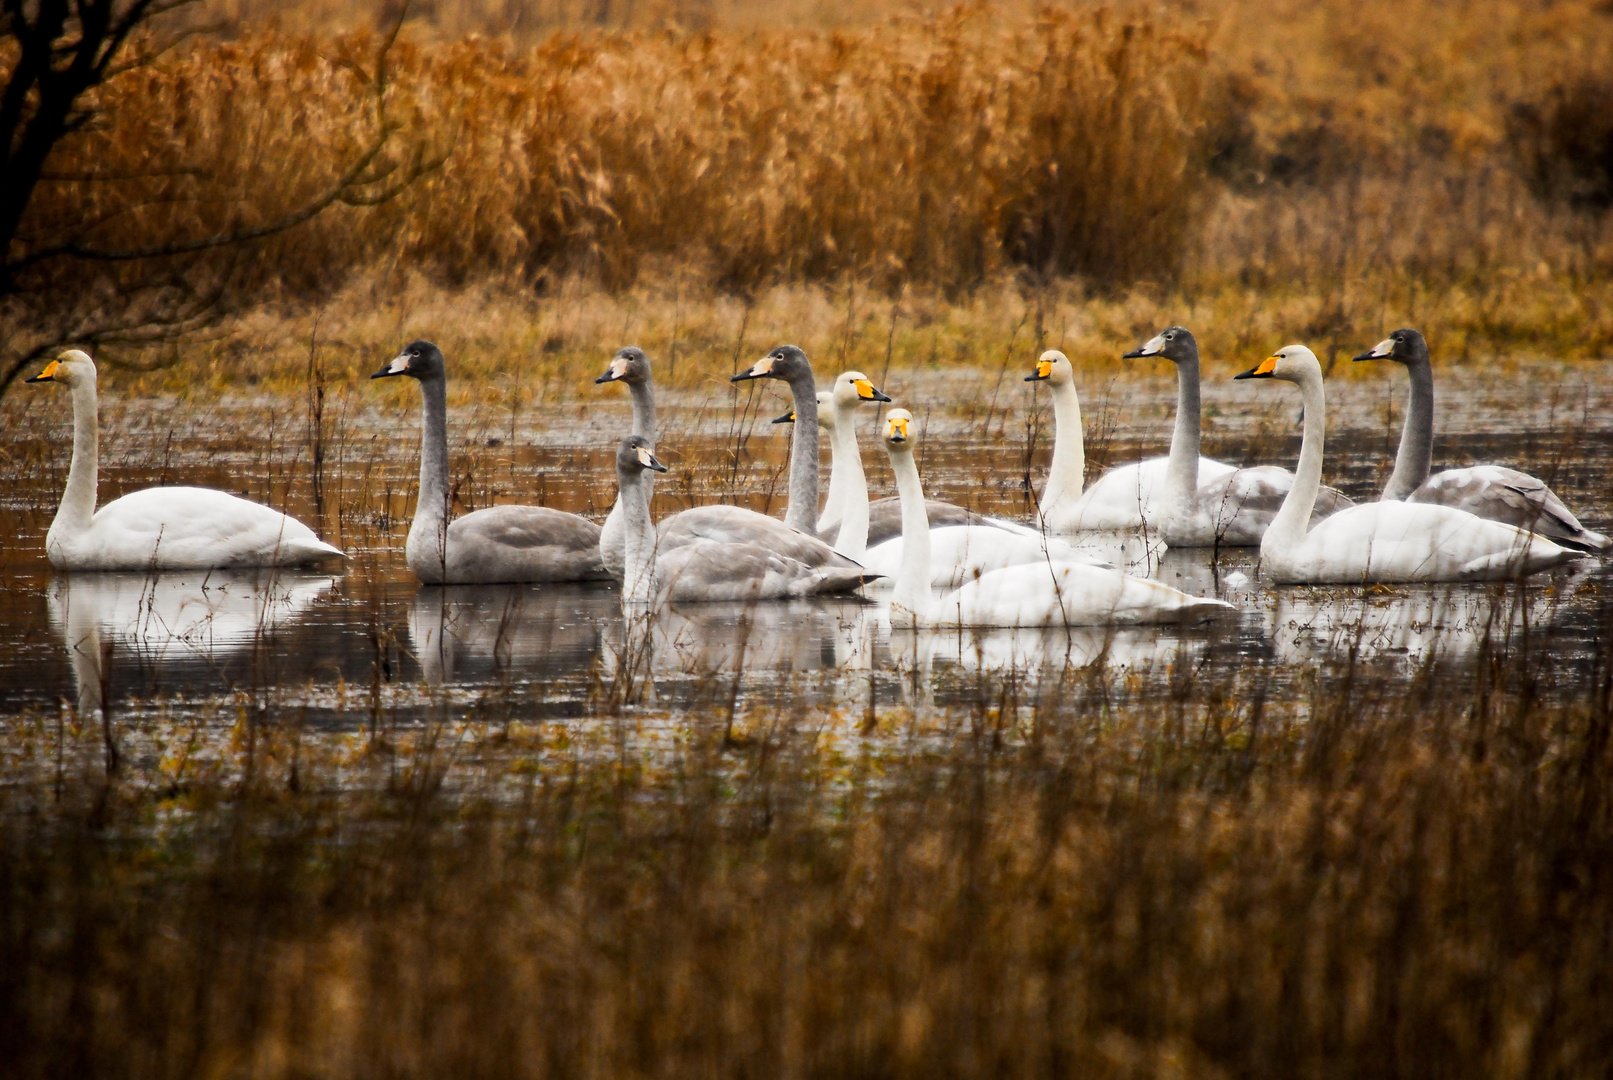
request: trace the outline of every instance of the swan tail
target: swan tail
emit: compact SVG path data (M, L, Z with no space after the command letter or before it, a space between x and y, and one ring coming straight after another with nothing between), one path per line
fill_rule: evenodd
M880 579L883 575L871 572L861 567L828 566L819 568L811 575L801 580L796 587L790 590L792 595L801 596L848 593L867 583Z
M1554 543L1590 554L1608 554L1613 548L1613 540L1605 535L1581 526L1578 532L1569 536L1551 538Z
M298 565L347 558L342 550L315 538L286 538L279 546L276 561L283 565Z
M1184 621L1202 623L1235 614L1237 610L1234 605L1218 599L1202 597L1188 597L1177 610L1178 617Z
M1556 567L1581 556L1580 552L1562 547L1550 542L1537 540L1525 548L1499 552L1473 559L1461 567L1458 574L1459 579L1466 581L1493 580L1519 577Z

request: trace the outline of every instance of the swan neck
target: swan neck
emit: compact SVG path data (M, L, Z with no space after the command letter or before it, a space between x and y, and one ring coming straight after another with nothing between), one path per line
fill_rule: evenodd
M636 382L629 385L632 403L633 415L632 433L647 440L653 452L656 435L656 408L652 383L646 380L641 382Z
M796 416L794 438L791 452L789 500L785 521L790 527L815 536L819 502L818 495L819 448L818 405L815 385L808 375L790 381Z
M1411 361L1406 365L1410 381L1407 410L1400 443L1393 470L1383 495L1384 499L1403 500L1428 479L1431 467L1434 398L1431 368L1426 357Z
M930 532L924 495L911 447L891 447L890 458L897 485L902 516L903 558L894 586L891 603L918 615L928 611L930 596Z
M1305 373L1299 384L1303 399L1304 419L1301 453L1293 484L1277 514L1272 521L1262 542L1263 554L1269 544L1296 545L1305 538L1321 484L1326 424L1326 402L1320 371Z
M450 493L446 417L446 380L438 377L420 380L423 398L422 421L422 442L417 506L406 544L409 562L418 575L423 567L440 569L445 558Z
M1078 499L1082 492L1084 480L1084 436L1078 391L1073 382L1062 384L1049 384L1053 400L1055 421L1054 450L1048 478L1041 498L1041 511L1044 516L1061 501Z
M869 521L869 502L867 484L861 461L855 426L855 406L848 408L837 406L835 427L832 441L836 472L844 474L841 509L841 522L835 546L838 551L852 559L860 559L866 552Z
M829 441L831 456L829 488L822 510L817 522L817 530L821 535L837 527L843 519L845 509L847 476L846 456L841 429L840 409L835 410L835 427L831 428Z
M51 531L63 526L76 530L88 527L95 511L98 480L98 398L95 381L83 380L72 386L74 429L73 452L63 496Z
M1201 452L1200 372L1198 359L1196 355L1178 362L1178 402L1167 466L1167 490L1171 499L1184 513L1196 510L1198 478L1198 464Z
M648 605L653 601L655 593L656 534L651 520L649 496L643 471L618 468L619 493L618 506L622 509L625 548L622 600L625 605Z

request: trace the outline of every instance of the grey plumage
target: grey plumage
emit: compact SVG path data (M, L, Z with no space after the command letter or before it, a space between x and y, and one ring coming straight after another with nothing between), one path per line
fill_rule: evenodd
M1602 553L1613 549L1613 539L1585 527L1543 481L1516 469L1495 465L1477 465L1441 471L1431 475L1434 397L1430 357L1426 340L1417 329L1401 328L1367 352L1357 355L1354 360L1391 359L1406 368L1410 383L1405 423L1392 474L1383 494L1382 499L1449 506L1486 519L1513 525L1575 550Z
M548 508L527 506L500 506L483 509L450 521L450 487L447 455L445 365L441 351L429 341L417 340L370 377L408 376L417 380L422 390L422 442L419 498L405 547L407 563L420 580L429 584L460 584L597 580L607 577L599 555L599 526L581 517Z

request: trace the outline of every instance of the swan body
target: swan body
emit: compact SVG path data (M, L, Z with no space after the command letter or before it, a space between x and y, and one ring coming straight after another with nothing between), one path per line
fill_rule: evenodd
M599 526L577 515L543 507L521 506L493 506L449 521L450 488L447 456L445 366L441 351L431 342L416 340L370 378L408 376L420 383L423 401L421 467L416 512L404 546L409 569L425 584L476 584L601 580L607 576L600 555Z
M633 418L632 433L646 439L653 453L656 437L656 412L650 363L642 350L629 345L618 351L603 374L595 380L596 384L621 382L628 386L632 403ZM625 557L625 541L620 502L614 504L601 527L599 540L601 560L608 574L618 582L622 579ZM653 480L647 476L643 479L653 499Z
M1455 507L1485 519L1507 523L1546 538L1562 546L1599 554L1613 549L1613 539L1585 527L1543 481L1521 471L1497 465L1478 465L1430 474L1433 432L1433 386L1429 351L1423 335L1413 328L1400 329L1354 360L1392 359L1406 367L1410 381L1408 408L1394 467L1382 499Z
M1040 499L1040 512L1047 527L1056 532L1125 530L1156 527L1163 494L1167 487L1168 457L1153 458L1109 470L1084 491L1084 446L1081 414L1072 365L1062 351L1044 351L1028 381L1046 381L1052 394L1055 418L1055 444L1049 474ZM1232 466L1200 455L1193 483L1200 486L1235 471Z
M847 591L870 577L859 565L842 558L828 564L813 566L753 542L699 538L668 550L661 546L650 518L649 501L642 482L644 471L666 472L641 436L628 436L620 443L617 459L619 498L624 508L625 558L622 602L629 607L674 602L769 600Z
M1320 366L1310 349L1296 345L1287 347L1237 378L1275 378L1299 384L1305 408L1303 444L1295 481L1261 543L1261 564L1273 579L1282 583L1386 583L1508 579L1556 566L1573 557L1573 553L1510 525L1481 519L1461 510L1438 505L1384 502L1348 507L1311 527L1312 507L1320 486L1325 430L1325 397Z
M98 470L98 409L96 368L89 355L71 349L27 382L59 382L71 388L74 410L74 451L61 504L46 537L46 555L54 568L69 571L147 571L303 565L344 556L340 550L320 540L309 527L283 513L221 491L196 487L159 487L133 492L96 509Z
M987 573L1013 566L1032 564L1045 566L1051 562L1072 562L1096 564L1094 560L1057 538L1004 530L988 524L930 526L929 584L933 588L956 588ZM902 568L906 553L905 541L900 536L869 549L862 561L865 568L893 580Z
M1187 328L1173 325L1135 350L1124 354L1124 358L1163 356L1176 364L1178 379L1177 414L1164 476L1166 486L1159 502L1158 525L1161 536L1170 547L1257 546L1295 481L1292 472L1275 466L1256 466L1215 472L1206 480L1201 457L1200 358L1196 340ZM1313 524L1352 504L1346 496L1330 487L1321 488L1311 515Z
M989 570L939 599L932 599L930 558L932 534L924 510L922 488L914 461L909 433L911 414L898 408L887 415L886 445L904 505L904 539L908 545L891 599L891 620L913 624L994 627L1160 623L1208 617L1231 610L1231 606L1217 600L1193 597L1158 582L1130 577L1115 570L1081 562L1047 560Z

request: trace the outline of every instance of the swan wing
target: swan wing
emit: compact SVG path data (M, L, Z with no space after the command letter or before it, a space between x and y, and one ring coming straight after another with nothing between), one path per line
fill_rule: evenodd
M306 525L269 507L213 489L193 487L159 487L133 492L107 504L97 512L84 532L51 552L52 561L62 569L97 570L197 569L302 564L343 555L340 550L320 540ZM66 565L56 561L60 553Z
M1069 625L1118 625L1175 622L1211 617L1234 609L1222 601L1191 596L1165 584L1082 563L1022 564L987 573L937 601L935 621L960 625L1005 627Z
M790 557L766 550L761 545L695 540L657 555L656 574L664 598L676 602L771 600L849 591L862 584L867 575L860 568L850 569L840 566L810 566Z
M711 505L683 511L662 521L658 528L658 551L665 553L689 543L700 541L726 544L755 545L767 552L791 559L810 567L860 571L863 565L836 552L826 543L773 518L742 508L724 505Z
M1197 493L1197 513L1190 527L1182 529L1167 522L1164 527L1167 542L1177 546L1254 546L1260 543L1268 526L1281 508L1294 482L1293 472L1277 466L1253 466L1219 474L1200 486ZM1353 502L1330 486L1319 490L1310 521L1313 526Z
M1168 457L1156 457L1108 470L1086 490L1068 511L1062 512L1056 507L1048 512L1050 526L1059 531L1087 530L1104 531L1132 529L1155 525L1166 484ZM1198 478L1200 487L1235 471L1234 467L1220 461L1200 456Z
M1448 506L1387 501L1350 507L1319 523L1291 552L1275 548L1269 555L1278 581L1322 583L1401 582L1430 582L1519 576L1566 561L1573 553L1507 524L1485 520ZM1263 546L1263 562L1269 556Z
M1485 519L1506 523L1584 550L1607 551L1613 544L1607 537L1586 528L1546 484L1535 477L1514 469L1491 464L1442 471L1433 475L1408 497L1406 502L1441 505L1463 510Z
M869 549L902 535L902 521L900 499L896 496L870 501L869 506L869 519L867 543ZM947 525L964 525L978 522L979 516L964 508L947 502L926 499L925 504L931 529Z
M477 584L515 582L554 582L604 579L606 575L600 552L600 526L578 515L544 507L522 506L496 506L470 513L451 522L447 530L447 580L448 584Z
M931 587L952 588L998 569L1027 563L1072 562L1099 564L1096 560L1061 540L1032 533L1004 530L987 524L935 527L930 530ZM868 569L888 579L895 579L905 557L903 538L898 537L868 551L862 560Z

